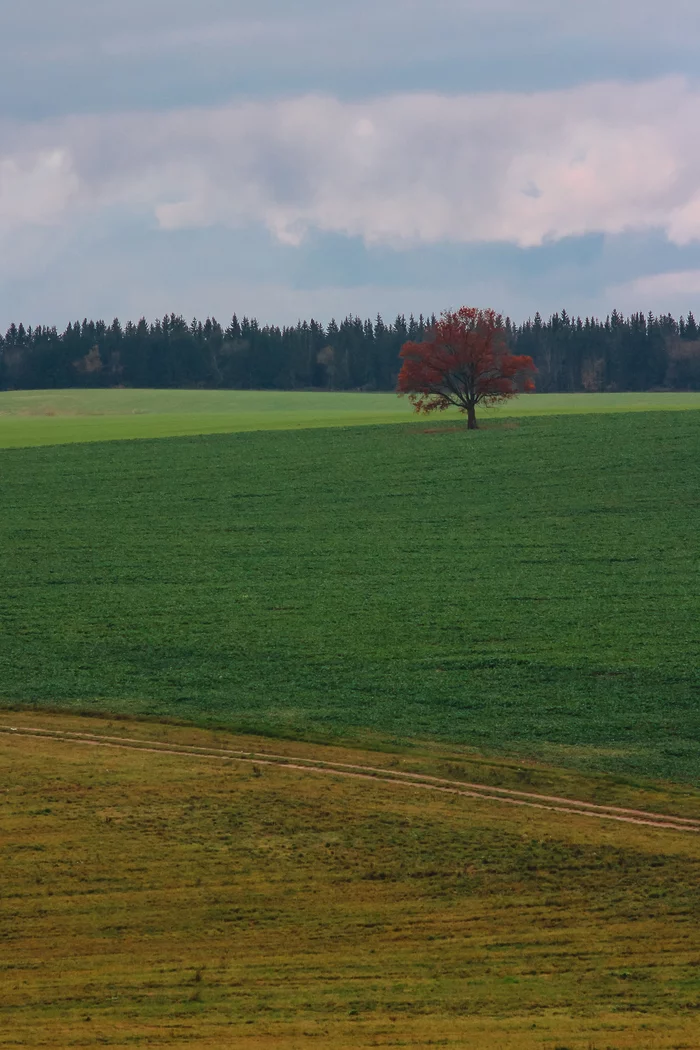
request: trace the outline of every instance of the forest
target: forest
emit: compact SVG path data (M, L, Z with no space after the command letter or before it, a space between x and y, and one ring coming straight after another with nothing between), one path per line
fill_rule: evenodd
M0 339L0 390L97 387L272 389L394 390L400 365L398 354L405 340L421 341L436 317L399 316L389 324L378 315L374 321L349 316L341 322L300 321L294 326L281 327L234 315L226 328L213 317L203 322L172 314L154 322L76 321L61 332L56 327L13 325ZM683 318L636 313L626 317L614 310L606 319L572 317L564 309L545 320L538 314L518 326L508 318L501 319L513 352L531 355L536 364L538 392L700 390L700 331L692 313Z

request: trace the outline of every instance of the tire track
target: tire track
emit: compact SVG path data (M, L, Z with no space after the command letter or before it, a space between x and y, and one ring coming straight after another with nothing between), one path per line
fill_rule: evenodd
M116 737L74 731L0 725L0 734L140 751L148 753L210 758L221 761L242 761L257 765L274 766L303 772L337 776L441 792L477 800L515 805L571 815L585 816L663 829L700 833L700 820L618 806L596 804L554 795L549 795L470 782L456 781L424 774L339 762L309 759L259 752L184 744L180 745L137 738Z

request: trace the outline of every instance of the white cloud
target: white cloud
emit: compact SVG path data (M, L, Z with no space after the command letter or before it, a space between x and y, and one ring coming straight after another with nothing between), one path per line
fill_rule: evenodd
M68 150L61 148L50 148L26 153L19 153L5 157L0 156L0 234L22 227L27 224L52 225L64 217L80 187L80 182L73 169Z
M367 243L406 247L423 243L501 241L525 247L596 232L611 234L658 229L679 246L700 239L700 144L691 131L700 124L700 90L677 78L641 84L602 84L535 94L400 94L355 104L321 96L168 112L76 117L0 130L0 234L21 225L67 224L118 209L120 214L149 215L162 230L262 224L283 243L298 244L310 229L358 237Z
M700 297L700 269L687 270L652 274L621 283L607 289L605 298L609 306L614 306L627 312L651 310L658 313L669 312L675 315L687 312L689 302L697 302Z

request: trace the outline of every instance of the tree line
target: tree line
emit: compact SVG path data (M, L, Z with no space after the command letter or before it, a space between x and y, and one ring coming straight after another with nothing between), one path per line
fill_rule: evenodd
M118 386L160 388L395 390L400 365L399 354L404 342L426 339L437 318L400 315L389 324L378 315L374 321L349 316L339 324L333 319L327 326L312 319L289 326L261 325L254 319L233 317L226 328L213 317L203 322L173 314L155 322L83 321L69 324L63 332L54 327L13 325L0 340L0 389L27 389ZM685 317L636 313L626 317L614 310L606 319L572 317L564 310L544 320L539 314L519 325L500 317L511 352L532 357L537 369L538 392L680 390L700 390L700 331L692 313Z

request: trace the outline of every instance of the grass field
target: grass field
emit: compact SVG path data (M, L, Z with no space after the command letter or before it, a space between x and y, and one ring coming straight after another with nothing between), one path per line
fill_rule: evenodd
M0 548L4 552L0 648L2 703L141 714L299 738L375 743L433 740L541 758L559 764L632 776L695 778L700 770L698 508L700 501L700 412L690 411L527 417L471 434L448 425L314 429L8 450L0 457Z
M474 1050L666 1050L697 1047L700 836L446 796L402 786L344 780L265 765L111 749L0 733L0 781L4 785L0 823L2 1047L246 1047L250 1050L444 1046ZM212 746L266 747L266 741L182 729L35 714L12 716L15 723ZM593 796L610 790L610 780L573 775L569 787ZM665 804L700 809L698 791L671 789ZM290 756L337 758L339 752L277 742ZM453 775L473 775L468 762L446 752ZM626 790L627 804L649 805L649 793ZM495 773L517 778L523 767L499 764ZM342 759L377 763L377 755L349 752ZM528 769L537 784L548 782L548 770ZM393 758L393 768L417 758L413 752Z
M698 555L700 422L699 395L525 397L472 434L451 420L416 422L394 396L124 391L0 393L0 549L3 553L0 617L0 887L0 1047L140 1046L304 1050L442 1046L486 1050L693 1050L698 1045L700 836L687 819L700 819L700 560ZM685 829L614 821L594 807L617 806L686 818ZM429 776L487 786L478 797L437 792ZM532 798L532 793L596 804L588 814ZM194 746L245 750L248 760L192 752ZM341 775L347 762L373 767L370 780ZM120 739L127 747L95 746L102 735ZM27 737L31 725L64 737ZM92 733L92 746L66 737Z
M393 394L298 392L109 389L105 390L77 390L0 392L0 448L135 438L151 438L258 430L361 425L401 422L412 418L411 404ZM527 395L504 407L489 409L481 414L487 419L530 415L696 409L700 408L700 393L622 394Z

